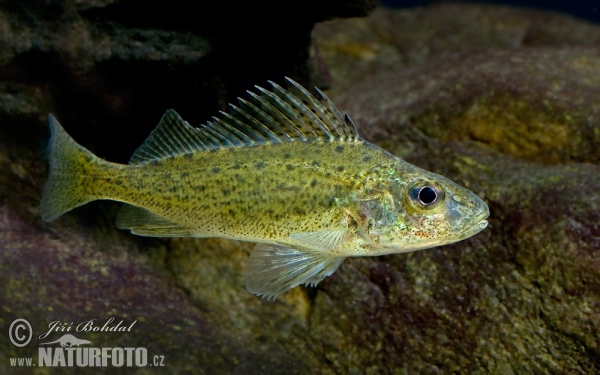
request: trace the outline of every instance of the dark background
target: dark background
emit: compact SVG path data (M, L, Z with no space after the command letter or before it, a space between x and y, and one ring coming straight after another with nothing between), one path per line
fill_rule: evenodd
M498 4L534 8L548 10L553 10L558 12L565 13L593 22L600 23L600 0L558 0L554 1L542 0L504 1L496 1L481 0L477 1L467 1L471 3L483 3ZM401 8L407 7L422 6L438 2L440 1L424 0L381 0L381 4L392 7Z

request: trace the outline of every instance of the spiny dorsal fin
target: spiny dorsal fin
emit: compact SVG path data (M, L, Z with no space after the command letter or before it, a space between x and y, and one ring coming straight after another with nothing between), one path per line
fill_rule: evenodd
M168 110L144 144L137 149L130 159L130 165L179 155L225 147L241 147L267 143L276 143L298 141L327 140L356 141L360 139L356 128L347 115L344 119L339 112L327 97L317 89L319 100L293 80L286 78L288 85L287 90L273 82L268 82L273 86L270 91L256 85L257 93L250 92L247 100L239 98L239 105L230 105L230 113L221 112L220 117L215 117L198 130L185 121L173 110Z

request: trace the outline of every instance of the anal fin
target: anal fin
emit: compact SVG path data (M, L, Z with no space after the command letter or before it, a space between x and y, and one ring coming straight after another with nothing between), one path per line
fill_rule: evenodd
M186 228L147 209L133 205L125 204L120 210L117 216L116 223L117 228L122 229L129 229L134 234L142 236L159 237L186 237L193 236L193 232L190 228Z
M252 293L274 301L282 293L301 284L315 286L322 280L333 273L341 264L345 258L331 251L323 250L319 251L301 247L282 244L259 243L254 249L250 256L246 267L245 278L246 287Z

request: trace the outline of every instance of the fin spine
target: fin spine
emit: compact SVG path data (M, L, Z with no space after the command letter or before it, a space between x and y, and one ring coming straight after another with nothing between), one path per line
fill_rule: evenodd
M257 144L268 144L297 141L329 141L338 140L351 142L360 140L356 127L347 115L343 118L337 109L321 91L316 89L317 97L291 79L286 78L287 90L270 80L271 91L255 85L257 93L249 92L248 99L238 98L239 105L230 104L230 113L222 112L197 130L185 121L173 110L168 110L157 127L131 157L130 163L134 164L196 152L223 148L253 146Z

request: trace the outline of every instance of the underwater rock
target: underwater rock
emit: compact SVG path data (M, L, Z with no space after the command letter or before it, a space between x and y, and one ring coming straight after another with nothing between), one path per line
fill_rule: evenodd
M94 319L138 320L131 332L120 334L102 332L74 334L100 347L126 346L147 348L150 355L165 355L165 368L143 368L159 373L480 373L595 373L600 371L600 260L600 126L599 94L600 56L592 46L600 40L600 27L562 15L504 7L448 4L402 11L380 9L367 19L337 20L318 25L313 33L315 58L332 81L331 100L354 119L363 137L421 167L445 175L480 195L490 206L489 228L469 240L430 250L372 258L351 258L316 288L296 288L271 303L249 294L242 283L245 264L253 244L217 239L155 239L132 236L113 227L119 204L99 201L79 208L51 224L40 221L39 202L48 167L43 157L47 136L45 114L53 110L79 142L111 160L124 162L156 124L164 110L175 106L193 125L211 115L233 95L289 72L307 76L308 35L287 46L289 60L274 61L260 72L219 67L215 48L242 48L197 32L192 12L180 7L181 16L159 17L161 9L150 10L148 18L134 17L137 2L91 0L78 2L58 2L44 11L22 5L3 6L0 16L0 200L0 321L6 329L15 318L28 318L38 336L54 321L79 322ZM5 358L36 356L39 338L23 349L13 346L6 334L0 336L0 373L18 373ZM333 0L302 29L306 34L315 21L332 17ZM344 9L362 14L371 2L347 1ZM246 54L252 45L248 29L231 30L231 35L245 33ZM122 135L129 123L134 133ZM80 372L65 367L63 373Z
M398 127L411 126L428 137L446 142L471 140L488 146L503 154L530 161L548 164L577 162L600 163L600 133L595 123L600 117L600 106L595 98L600 97L600 52L596 49L576 47L557 47L553 48L520 48L470 52L448 56L434 56L421 64L396 71L382 72L362 82L357 82L335 98L348 113L357 113L356 121L366 125L365 135L374 139L386 139L398 132ZM393 97L393 101L381 103L380 99L384 94ZM382 94L371 95L376 90ZM400 114L401 118L389 119Z
M46 340L37 337L48 331L50 323L56 321L67 324L75 336L90 341L92 347L145 347L148 352L148 362L153 364L154 356L161 356L164 367L155 369L161 373L233 373L237 371L260 369L275 374L291 362L297 363L290 372L301 374L308 370L294 353L283 352L277 347L258 346L215 324L213 320L191 303L182 289L175 284L172 276L158 265L164 263L166 247L159 242L151 241L142 246L139 242L106 232L112 225L106 220L104 228L88 230L82 222L69 222L44 230L4 206L0 210L0 281L4 287L0 297L2 325L8 327L15 319L24 318L29 321L35 334L30 344L24 348L17 348L10 343L7 334L0 337L0 353L5 357L34 357L37 362L37 347L39 343L59 339L64 332L53 332ZM123 321L123 326L132 327L129 332L76 332L77 326L91 320L93 325L100 328L113 317L112 327ZM109 366L94 369L101 373L132 373L132 367L117 368ZM9 368L8 358L0 367L2 373L31 373L25 368ZM60 369L64 373L80 373L82 368L73 367Z
M505 154L546 163L569 162L598 162L600 134L590 121L599 116L599 107L595 99L600 93L599 76L600 56L596 48L592 48L600 39L599 27L564 16L509 8L442 4L409 12L377 12L367 19L355 20L349 33L337 23L317 25L314 37L322 58L337 69L331 69L339 105L355 115L355 121L365 124L366 138L383 139L399 129L388 129L390 116L401 115L394 126L411 123L428 136L446 141L472 139L489 145ZM380 96L371 94L376 88L396 98L389 103L380 103ZM376 110L363 114L360 108L351 107L353 102ZM344 68L347 59L352 59L353 69Z
M334 80L332 99L359 124L362 134L410 162L449 177L480 195L490 206L489 228L471 239L437 249L371 259L350 259L317 293L310 323L311 335L338 369L378 372L382 369L415 373L453 372L464 373L594 373L600 370L598 335L600 331L600 191L600 85L600 54L589 45L600 41L600 28L565 16L497 7L446 4L412 11L401 12L378 10L368 19L330 22L317 26L313 36Z
M430 6L401 11L379 9L367 18L321 23L315 26L313 38L322 59L327 61L336 84L331 88L336 91L343 89L344 84L368 79L375 73L385 70L398 70L423 64L433 57L450 57L469 52L524 48L529 50L564 47L596 47L600 41L598 26L563 14L505 6L441 3Z
M71 134L107 158L125 163L133 152L152 130L167 109L174 108L192 124L199 124L217 113L255 84L265 85L268 79L280 81L287 75L306 85L313 79L319 80L319 72L309 55L312 27L317 22L338 17L364 16L375 7L375 0L257 2L251 1L228 0L199 3L180 0L171 1L169 5L132 0L124 1L89 1L59 0L51 2L4 2L0 8L0 83L19 85L28 90L44 87L46 111L53 111ZM0 114L9 111L0 107Z

